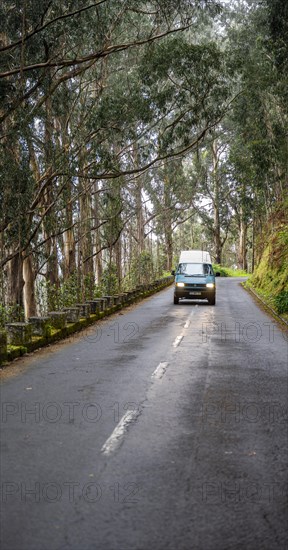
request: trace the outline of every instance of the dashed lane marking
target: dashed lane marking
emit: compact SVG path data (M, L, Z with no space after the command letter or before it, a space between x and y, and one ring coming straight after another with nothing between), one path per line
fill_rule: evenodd
M129 425L135 421L140 414L140 410L134 410L132 411L127 411L118 424L111 435L107 440L103 446L102 445L101 452L105 455L109 455L116 451L123 441L124 437Z
M173 343L173 347L175 347L175 348L179 346L182 340L184 335L181 335L177 337Z
M191 324L191 318L195 315L196 309L194 309L198 307L198 304L196 304L190 314L189 317L186 322L184 326L185 329L189 328L189 327Z
M118 424L110 436L101 448L101 452L106 456L111 454L116 451L121 444L123 440L128 428L131 423L135 422L141 411L139 410L135 410L131 411L127 411ZM165 373L167 368L169 364L168 362L161 362L157 367L153 373L152 376L153 379L161 379ZM173 347L176 348L179 346L185 334L182 334L177 337L173 343ZM183 328L189 328L191 321L188 319L185 324ZM190 318L194 313L192 311Z
M153 373L152 376L153 379L161 379L163 376L164 375L169 363L167 362L161 362L157 367Z

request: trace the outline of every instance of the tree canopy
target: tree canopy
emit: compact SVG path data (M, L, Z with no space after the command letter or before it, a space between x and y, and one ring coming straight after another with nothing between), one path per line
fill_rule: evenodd
M276 205L284 201L287 190L287 64L288 9L280 0L221 1L207 0L89 0L64 0L2 0L0 16L4 23L0 37L0 231L1 301L4 306L25 310L25 317L58 305L60 293L69 303L69 292L85 299L103 291L109 292L123 290L172 268L174 259L181 248L208 248L215 260L251 270L258 258L257 238Z

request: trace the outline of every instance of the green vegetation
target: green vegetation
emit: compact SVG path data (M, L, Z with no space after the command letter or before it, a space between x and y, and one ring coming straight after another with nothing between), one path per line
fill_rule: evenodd
M264 246L260 261L249 283L266 302L280 314L288 317L288 227L286 221L288 218L288 200L282 206L278 208L270 222L270 226L267 232L266 238L263 237Z
M241 269L235 269L227 267L225 267L219 264L213 264L213 267L214 273L219 272L221 277L247 277L248 273L245 271Z
M3 304L0 304L0 329L5 327L6 324L12 322L23 322L25 317L24 312L24 311L18 304L11 306L6 307L5 308Z
M26 319L104 294L119 293L153 280L172 268L173 261L183 249L207 249L224 276L241 276L258 268L255 285L273 297L278 311L286 308L285 264L275 266L274 252L286 237L283 223L276 240L272 230L266 261L276 288L258 266L268 220L285 198L287 186L288 132L287 70L288 48L287 36L288 20L287 2L280 0L134 0L75 1L71 0L1 0L0 5L1 32L0 48L0 325L10 320ZM236 265L241 271L231 270Z

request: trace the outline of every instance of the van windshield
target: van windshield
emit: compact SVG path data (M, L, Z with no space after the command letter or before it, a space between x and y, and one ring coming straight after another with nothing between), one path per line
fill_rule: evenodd
M177 274L188 276L205 276L211 274L213 274L212 268L209 264L197 263L180 263L178 267Z

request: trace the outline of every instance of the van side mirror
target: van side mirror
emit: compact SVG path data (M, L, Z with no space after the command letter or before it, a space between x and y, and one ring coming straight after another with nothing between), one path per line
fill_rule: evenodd
M171 275L174 276L175 276L175 270L171 270Z
M220 272L216 272L215 275L215 277L220 277L221 276Z

